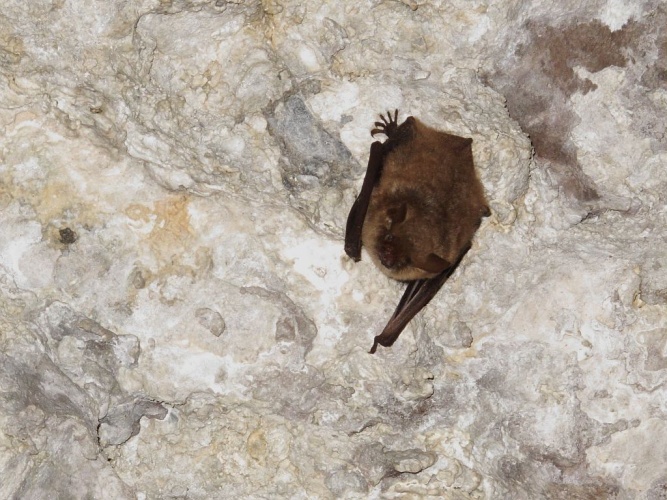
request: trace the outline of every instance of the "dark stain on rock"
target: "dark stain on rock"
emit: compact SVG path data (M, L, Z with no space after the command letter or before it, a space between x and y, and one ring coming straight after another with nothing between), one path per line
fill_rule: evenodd
M555 500L580 500L603 499L616 498L620 490L619 485L614 483L611 479L596 478L589 483L582 484L556 483L550 483L541 494L542 498L547 498Z
M636 23L629 23L620 30L614 31L597 20L587 23L578 24L563 28L548 26L532 21L528 22L527 27L531 34L531 39L529 44L519 46L515 54L524 61L532 59L534 68L540 68L549 79L568 96L578 91L585 94L598 87L588 79L577 76L574 67L582 67L593 73L598 72L610 66L625 67L628 62L624 50L634 38L632 26Z
M648 88L660 88L667 89L667 35L662 42L656 63L649 67L642 77L641 81L642 85Z
M663 476L653 482L650 488L646 492L645 496L646 500L664 500L667 496L667 475L663 475Z
M592 202L600 199L600 195L596 189L593 182L583 172L576 164L568 163L552 163L550 170L558 179L560 186L564 192L572 196L578 200L585 203Z
M628 24L624 29L612 32L608 27L597 21L573 25L562 28L544 25L531 20L526 26L530 34L530 42L517 47L516 54L520 62L507 78L512 80L510 92L509 81L501 86L507 101L508 110L530 136L537 156L548 160L571 165L577 165L576 152L568 137L572 128L577 125L578 119L571 109L567 99L576 92L585 94L596 89L596 84L575 74L575 67L581 67L591 72L597 72L610 66L624 67L628 62L625 49L633 39L634 31Z
M653 13L654 25L653 30L645 29L644 31L648 32L655 37L655 41L656 53L652 63L647 68L643 74L640 81L641 85L649 89L659 89L657 88L667 89L667 30L663 29L667 21L667 7L661 6Z
M648 304L655 305L662 305L667 304L667 264L664 259L664 255L655 255L648 258L643 266L641 274L641 286L640 284L641 299Z
M486 82L506 97L508 110L510 114L530 136L537 157L554 165L553 173L562 185L565 194L585 203L600 197L592 180L585 175L578 163L576 148L570 139L570 132L580 121L573 109L569 98L576 93L586 94L596 90L596 84L574 71L580 67L593 74L611 66L625 67L632 62L632 51L640 41L642 25L635 21L628 22L621 30L613 31L598 20L561 26L550 26L532 19L524 26L528 32L528 41L518 46L512 58L498 63L493 74L483 75Z
M85 391L72 382L48 356L30 353L25 359L15 359L4 353L0 353L0 384L3 388L2 399L4 405L10 404L9 408L13 408L16 414L32 407L41 409L44 414L64 418L70 418L80 421L87 429L91 438L95 437L97 424L95 412L95 403Z
M59 230L60 242L67 245L72 244L78 239L77 235L73 230L68 227L64 228Z
M270 134L275 137L280 145L283 155L281 162L283 173L283 183L293 192L334 185L342 177L348 176L353 160L350 152L341 141L325 130L321 124L308 109L303 99L298 95L292 95L264 112Z

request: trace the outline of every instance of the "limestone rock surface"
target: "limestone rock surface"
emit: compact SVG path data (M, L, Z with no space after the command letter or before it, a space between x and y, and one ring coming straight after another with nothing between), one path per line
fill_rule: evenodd
M0 484L0 498L514 498L662 498L667 487L667 75L667 6L662 0L519 1L461 0L216 0L105 0L5 0L0 7ZM385 278L365 257L355 265L343 252L344 221L361 185L377 113L397 109L439 129L473 139L474 160L492 208L460 268L391 349L367 352L399 300L403 285Z

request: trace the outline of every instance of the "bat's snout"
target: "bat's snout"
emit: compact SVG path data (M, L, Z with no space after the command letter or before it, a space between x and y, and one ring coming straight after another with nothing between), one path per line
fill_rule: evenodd
M387 235L380 244L378 254L378 258L383 266L389 269L393 269L399 267L400 263L400 253L396 245L392 235Z

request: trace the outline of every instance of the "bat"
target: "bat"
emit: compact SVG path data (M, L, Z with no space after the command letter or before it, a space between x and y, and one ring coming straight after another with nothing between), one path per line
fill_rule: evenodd
M475 172L472 151L472 139L437 131L411 116L398 126L398 109L393 116L388 111L386 118L381 114L370 135L383 134L388 138L384 142L376 141L371 144L367 169L360 193L353 204L347 220L345 236L345 252L356 262L360 261L362 245L366 248L374 264L389 277L407 283L407 287L395 311L380 335L375 337L370 353L375 353L378 345L390 347L415 315L427 305L454 271L471 246L471 241L483 218L490 214L482 185Z

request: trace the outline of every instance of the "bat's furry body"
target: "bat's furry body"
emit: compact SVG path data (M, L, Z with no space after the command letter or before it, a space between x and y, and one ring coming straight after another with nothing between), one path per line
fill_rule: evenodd
M410 283L394 314L381 335L376 338L372 353L378 345L390 346L415 314L428 303L449 276L468 249L483 216L490 214L482 186L475 173L472 154L472 140L432 129L413 117L409 117L399 126L396 121L397 111L393 118L388 113L388 121L383 117L371 134L384 133L389 139L383 143L377 142L372 143L368 167L362 190L350 212L346 232L345 251L358 262L362 243L366 247L374 263L389 277Z

